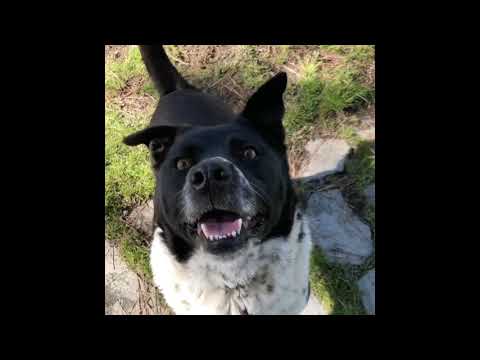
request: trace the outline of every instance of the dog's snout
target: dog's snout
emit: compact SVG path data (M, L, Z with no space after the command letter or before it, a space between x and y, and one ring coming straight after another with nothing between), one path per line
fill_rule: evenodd
M231 176L230 169L229 170L227 166L225 166L218 164L211 164L213 165L209 167L209 178L215 181L216 182L225 182L229 180Z
M202 189L205 185L207 180L205 175L201 168L199 169L197 169L192 173L191 178L191 183L193 187L197 190L198 190Z
M192 169L190 176L190 182L193 188L197 190L201 190L206 187L208 183L215 185L221 185L227 183L232 179L233 169L231 164L225 161L214 159L216 160L210 160L204 161Z

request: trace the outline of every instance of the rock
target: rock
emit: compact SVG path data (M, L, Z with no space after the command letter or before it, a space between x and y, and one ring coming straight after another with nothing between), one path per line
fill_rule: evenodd
M153 205L153 199L147 203L136 208L131 212L127 219L128 223L137 229L142 231L146 234L151 235L153 232L152 226L153 222L153 212L154 214Z
M344 140L330 139L320 139L318 140L310 141L306 146L306 150L308 154L308 159L304 168L300 170L299 176L307 177L317 175L324 176L332 173L344 171L344 167L345 159L351 148Z
M347 264L358 265L363 263L373 252L373 247L370 228L356 216L347 204L338 190L330 190L332 191L317 192L312 194L308 200L307 213L310 219L309 223L312 235L312 240L314 244L320 247L329 261L341 264Z
M171 311L165 303L160 295L155 289L153 285L144 280L134 272L128 269L127 265L120 256L118 249L105 241L105 315L162 315L171 314Z
M110 315L121 315L138 313L138 281L137 276L134 272L129 270L127 266L121 258L117 248L110 245L105 239L105 314Z
M318 300L314 295L315 294L311 293L309 300L305 308L300 315L327 315L326 311Z
M365 188L364 193L365 196L369 205L375 206L375 184L371 184Z
M365 309L369 315L375 315L375 270L373 269L364 275L357 283L361 294L362 300L363 306L364 304Z

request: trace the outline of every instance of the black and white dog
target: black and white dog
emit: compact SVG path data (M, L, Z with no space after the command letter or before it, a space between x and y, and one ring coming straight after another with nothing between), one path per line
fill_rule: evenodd
M284 109L282 96L287 84L286 73L280 73L269 80L253 94L240 114L235 114L218 98L194 88L177 72L161 46L139 46L144 63L161 96L149 127L126 137L124 143L131 146L143 144L149 147L156 181L154 204L154 232L150 260L155 282L176 314L300 314L308 302L310 291L308 278L311 243L307 220L299 206L290 180L282 120Z

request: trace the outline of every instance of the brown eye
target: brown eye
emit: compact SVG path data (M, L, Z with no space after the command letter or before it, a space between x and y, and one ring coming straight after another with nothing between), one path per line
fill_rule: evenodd
M166 147L164 143L157 139L155 139L150 142L150 149L155 152L162 152L164 151Z
M247 148L243 151L243 155L245 159L251 160L253 159L257 156L256 151L252 148Z
M178 170L184 170L190 168L192 165L192 160L189 158L182 158L177 161L176 166Z

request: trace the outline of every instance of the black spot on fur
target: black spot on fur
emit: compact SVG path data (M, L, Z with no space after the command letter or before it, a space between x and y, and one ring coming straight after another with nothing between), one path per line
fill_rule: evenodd
M265 272L260 275L260 279L259 280L261 284L265 284L267 280L267 276L268 276L267 272Z
M267 291L270 293L272 293L274 289L274 288L273 284L268 284L267 287Z
M303 239L305 234L302 232L300 232L299 235L298 239L298 243L301 243Z
M297 220L301 220L302 218L302 214L299 212L298 211L296 218L297 216Z

